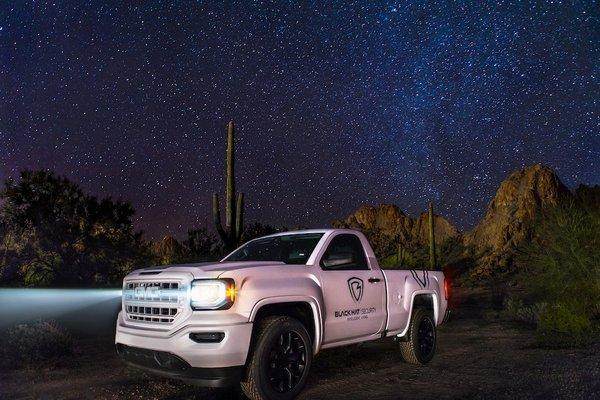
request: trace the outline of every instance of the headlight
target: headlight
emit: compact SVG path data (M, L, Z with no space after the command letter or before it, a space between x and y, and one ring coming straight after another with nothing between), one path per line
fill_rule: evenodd
M192 281L190 297L190 301L192 309L197 310L213 310L230 308L234 301L236 293L233 279L204 279Z

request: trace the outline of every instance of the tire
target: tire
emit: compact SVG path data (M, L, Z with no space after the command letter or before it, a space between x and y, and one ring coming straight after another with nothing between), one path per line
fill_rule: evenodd
M248 398L254 400L291 400L304 388L312 360L312 342L304 325L296 319L285 316L272 316L260 321L253 339L254 345L249 354L244 379L241 383L241 389Z
M407 340L399 342L399 347L402 358L407 362L413 364L422 365L428 363L433 357L435 353L437 336L435 322L431 313L425 309L419 308L414 311L407 334Z

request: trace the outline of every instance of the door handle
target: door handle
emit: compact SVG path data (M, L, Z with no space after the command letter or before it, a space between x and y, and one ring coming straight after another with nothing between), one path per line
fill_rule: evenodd
M373 283L380 282L380 279L378 278L369 278L368 281L369 283Z

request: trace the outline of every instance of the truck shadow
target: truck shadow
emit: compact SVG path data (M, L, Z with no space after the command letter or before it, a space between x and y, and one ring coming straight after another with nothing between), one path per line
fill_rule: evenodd
M307 384L306 390L320 385L324 382L334 381L341 378L346 379L355 375L361 375L366 370L372 370L375 365L388 365L402 362L396 345L392 338L383 340L323 351L313 361ZM214 389L198 388L193 398L222 400L229 399L247 399L238 388L224 389ZM181 392L175 396L165 397L171 400L181 399ZM300 398L304 398L301 393Z

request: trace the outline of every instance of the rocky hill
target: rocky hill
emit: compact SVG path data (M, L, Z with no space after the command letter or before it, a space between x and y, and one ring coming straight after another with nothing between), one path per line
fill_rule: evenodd
M505 269L511 265L515 250L521 245L531 239L535 219L542 210L573 198L572 194L569 190L560 180L553 170L540 164L536 164L516 171L502 182L494 197L488 206L485 216L478 225L464 236L464 244L474 252L477 267L475 273L481 275L489 274L498 268Z
M389 204L384 204L376 206L363 206L346 218L334 221L332 225L337 228L350 228L362 231L369 239L378 256L386 256L396 251L398 245L411 249L427 244L428 238L427 213L423 213L414 219L402 212L397 206ZM434 215L434 224L437 243L442 243L450 238L454 238L460 235L459 231L446 219L438 215Z
M459 237L462 235L453 224L440 215L434 214L434 225L435 239L436 243L442 244L447 240L453 238ZM429 228L428 223L428 213L423 212L413 221L412 236L419 245L428 245L428 232Z
M511 269L517 249L531 239L535 222L541 211L559 204L564 204L572 201L581 206L588 208L600 208L600 186L590 186L581 185L572 193L561 181L555 172L549 167L537 164L514 171L500 185L494 197L489 204L482 220L470 231L462 234L447 219L435 214L436 243L441 247L448 239L458 239L449 242L455 249L444 249L455 254L462 254L460 263L465 263L466 258L470 259L469 264L474 266L470 272L474 278L485 278L497 272ZM377 206L363 206L346 218L332 222L334 227L346 227L360 230L368 236L378 256L386 256L395 253L399 246L414 252L419 256L427 255L422 251L428 242L428 234L427 214L423 213L415 218L411 218L394 205L384 204Z
M152 243L151 248L151 253L158 263L164 265L173 263L176 260L180 258L183 253L183 246L173 237L167 234L162 240Z

